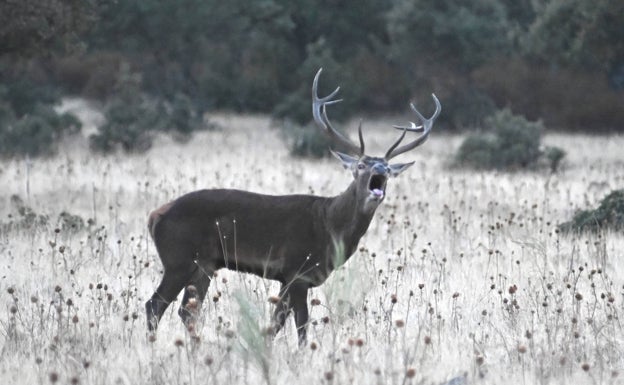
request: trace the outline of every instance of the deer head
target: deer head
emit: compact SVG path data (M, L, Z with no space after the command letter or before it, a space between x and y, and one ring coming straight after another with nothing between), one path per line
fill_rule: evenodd
M362 201L362 209L366 212L373 212L385 197L387 181L390 177L395 177L411 166L415 162L389 164L391 159L424 143L428 137L434 122L441 112L441 105L436 96L432 94L436 106L436 110L431 118L427 119L417 110L413 103L409 105L423 124L417 126L413 121L407 126L392 126L403 131L400 137L392 144L383 157L374 157L366 155L361 122L358 128L359 148L335 129L330 122L327 115L327 106L340 102L342 99L334 99L341 87L337 87L331 94L322 98L318 96L318 82L322 68L315 75L312 88L312 106L314 120L318 126L330 139L333 143L345 148L347 153L330 150L333 155L341 161L344 167L352 172L358 200ZM408 131L423 133L411 142L399 147Z

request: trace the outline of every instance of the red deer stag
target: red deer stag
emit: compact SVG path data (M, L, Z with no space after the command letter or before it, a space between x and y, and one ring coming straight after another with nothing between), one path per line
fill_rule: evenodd
M225 268L253 274L281 282L279 298L273 316L273 332L277 333L283 326L289 313L293 312L300 343L305 343L308 318L307 294L309 288L321 285L334 270L354 253L360 239L367 230L377 207L385 199L387 179L398 175L414 163L388 164L391 159L424 143L441 109L438 99L432 94L437 109L429 120L425 118L411 105L423 125L394 126L404 131L382 158L364 155L365 146L360 125L358 147L333 128L327 116L326 107L341 100L333 100L340 87L326 97L319 98L317 92L320 69L314 79L312 89L312 107L314 120L321 130L329 136L335 144L347 149L348 154L331 151L353 175L354 179L344 192L334 197L302 195L268 196L245 191L225 189L202 190L186 194L154 211L149 217L148 226L164 268L162 280L152 297L146 303L148 331L154 332L162 315L181 290L185 289L183 299L178 313L187 326L194 325L198 307L205 298L213 274L217 269ZM422 132L415 140L399 147L407 131Z

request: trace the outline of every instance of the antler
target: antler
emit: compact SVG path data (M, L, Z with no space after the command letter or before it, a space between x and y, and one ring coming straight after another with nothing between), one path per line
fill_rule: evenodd
M389 160L405 152L409 151L422 144L426 141L430 133L432 126L439 115L441 111L441 105L434 93L432 96L436 105L436 109L431 118L427 119L418 111L413 103L410 103L411 108L416 114L422 124L421 126L417 126L414 122L410 122L410 126L392 126L396 128L404 131L396 142L390 147L385 156L385 160ZM397 147L404 138L407 131L414 132L423 132L423 134L413 141L407 144L397 148Z
M358 128L358 132L360 144L359 148L335 129L332 126L327 116L326 106L340 102L342 99L331 100L339 91L341 87L337 87L332 93L325 97L321 98L318 97L318 80L322 71L320 67L314 78L312 89L312 109L314 120L321 130L335 143L343 147L350 153L355 154L364 155L365 147L361 127L361 121Z

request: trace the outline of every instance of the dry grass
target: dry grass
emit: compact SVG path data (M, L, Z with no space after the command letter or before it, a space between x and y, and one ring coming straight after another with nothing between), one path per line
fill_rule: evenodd
M185 146L162 139L145 155L100 157L87 153L79 143L67 143L65 153L44 161L6 161L0 165L0 256L0 377L3 383L163 384L300 383L440 384L453 379L455 384L622 383L624 335L621 318L624 314L624 235L618 234L564 236L555 232L556 224L570 218L575 209L587 207L623 184L622 137L548 136L545 141L565 149L570 154L562 174L472 172L446 169L445 164L462 139L435 132L429 142L406 158L415 159L417 164L389 185L387 198L360 244L361 249L321 287L311 291L310 346L298 350L293 322L274 341L264 341L261 330L268 325L272 304L267 300L279 291L276 283L221 270L209 291L199 327L200 342L192 340L178 318L176 303L165 314L155 342L146 338L144 304L159 282L161 266L146 232L146 218L151 209L183 193L203 187L230 187L275 194L299 193L338 194L348 185L350 176L333 160L312 161L290 158L265 118L226 116L216 118L229 131L202 133ZM380 122L367 124L371 152L379 151L393 139ZM83 219L86 225L73 228L58 219L63 210ZM24 201L20 212L14 194Z

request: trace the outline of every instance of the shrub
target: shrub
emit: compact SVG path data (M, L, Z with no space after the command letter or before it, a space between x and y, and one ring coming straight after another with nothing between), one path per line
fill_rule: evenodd
M538 161L542 155L546 155L550 161L551 169L556 169L565 154L562 149L552 148L545 154L540 149L541 134L544 128L541 122L530 122L521 116L514 115L507 109L499 111L484 120L487 130L485 134L474 134L467 137L460 147L455 159L456 165L483 169L513 170L520 169L532 169L537 167Z
M98 132L90 137L90 147L97 151L106 153L120 149L127 152L142 152L147 150L151 147L154 134L158 132L168 132L174 134L175 139L180 140L187 138L192 132L203 127L201 119L197 114L190 99L182 94L176 95L171 103L164 102L147 98L138 88L138 79L131 74L127 74L120 86L119 96L109 102L105 110L105 123L98 128Z
M109 103L105 113L105 122L102 126L98 127L98 132L90 136L90 147L94 150L101 152L111 152L119 148L127 152L138 151L145 151L151 147L152 139L151 134L159 122L159 117L156 111L143 102L137 102L127 103L122 99L117 99Z
M595 210L582 210L575 214L572 220L559 225L559 229L564 232L577 231L577 232L586 231L596 232L608 228L615 230L620 230L624 229L624 190L614 190L606 196Z
M21 155L35 156L48 156L54 154L57 150L57 144L65 135L77 133L82 125L75 116L68 113L58 115L51 106L38 106L31 113L16 119L6 106L0 109L3 116L0 128L0 156L9 157Z
M556 172L559 168L561 162L567 153L559 147L555 147L547 146L544 150L544 154L548 162L551 172Z
M295 156L319 158L326 156L331 144L329 140L317 127L303 126L286 119L282 123L282 132L289 145L291 155Z

